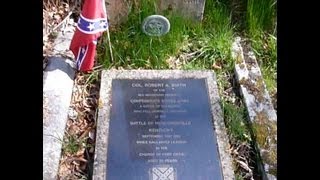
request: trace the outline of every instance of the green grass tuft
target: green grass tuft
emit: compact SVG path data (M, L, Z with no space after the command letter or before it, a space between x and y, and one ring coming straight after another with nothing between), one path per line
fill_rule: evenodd
M262 32L260 36L260 38L254 39L252 41L252 48L257 58L257 60L260 65L261 70L268 90L271 94L275 92L277 87L277 38L274 36L269 34L265 34Z
M276 91L277 73L277 49L276 26L276 18L277 0L248 0L247 5L247 31L249 35L251 42L253 50L254 51L260 66L268 91L272 93Z
M276 0L248 0L247 3L247 27L249 32L252 37L259 35L262 31L271 32L274 30L276 23Z
M229 70L233 69L233 61L230 56L230 45L232 41L233 37L233 30L234 28L231 23L231 16L226 4L222 3L218 3L213 1L207 1L205 5L205 10L202 29L198 30L196 36L192 37L192 41L197 50L201 52L201 55L198 56L185 65L184 69L192 69L193 66L195 70L196 69L212 69L212 64L217 64L221 65L224 70Z
M80 139L76 136L75 135L71 135L67 134L64 141L63 140L62 148L63 152L69 154L73 154L77 153L80 149L86 146L86 142L85 139Z
M115 62L111 64L109 59L110 56L108 48L102 47L102 52L107 52L104 56L103 64L108 68L112 66L123 67L129 69L143 68L148 69L168 69L169 67L166 61L169 57L175 56L184 51L182 47L187 43L189 47L187 53L198 51L200 52L186 63L182 68L185 69L212 69L213 63L223 64L225 69L229 69L233 68L233 63L230 57L230 47L233 37L233 28L230 21L231 17L226 4L208 1L206 3L204 19L202 23L192 21L172 13L166 13L165 15L170 22L171 26L169 33L160 37L151 37L144 34L141 29L141 25L144 19L148 16L156 13L156 6L153 0L141 1L140 8L133 8L126 23L122 25L117 30L110 32L110 36L112 44L112 48Z
M239 107L233 104L227 102L223 102L224 116L227 128L228 131L231 136L232 137L238 140L243 141L247 141L247 142L251 141L250 134L250 132L247 125L247 114L244 106L241 106Z
M142 32L141 25L144 19L150 15L156 14L156 7L152 1L141 1L141 7L137 9L133 9L129 15L128 21L115 31L111 32L110 37L111 39L113 52L115 61L113 65L116 66L120 66L128 68L166 69L168 66L164 60L170 56L177 54L180 46L186 39L189 33L193 33L196 29L192 29L200 24L194 23L179 16L173 14L169 14L166 16L170 22L171 26L168 34L158 37L148 36ZM106 64L108 67L108 59L105 59ZM109 55L105 57L109 57Z

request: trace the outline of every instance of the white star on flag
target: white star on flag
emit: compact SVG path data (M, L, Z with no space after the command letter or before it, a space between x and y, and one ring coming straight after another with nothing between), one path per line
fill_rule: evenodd
M91 22L87 28L91 29L90 30L91 32L94 28L94 24L92 23Z
M100 27L103 27L107 25L108 24L104 21L103 20L100 24Z

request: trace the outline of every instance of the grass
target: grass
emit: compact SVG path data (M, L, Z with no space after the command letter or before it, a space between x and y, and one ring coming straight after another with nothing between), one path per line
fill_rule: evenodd
M222 3L217 3L210 1L206 2L206 14L202 23L193 22L173 13L166 13L165 16L169 19L171 26L170 32L164 36L158 37L151 37L144 34L141 30L141 24L144 18L148 16L156 13L156 8L154 5L154 0L141 1L141 8L133 8L126 23L121 25L118 29L111 31L110 36L112 44L112 48L115 62L110 63L110 56L108 48L100 48L107 53L102 53L104 58L103 63L106 68L113 66L118 67L123 67L129 69L135 68L154 69L168 69L170 65L165 61L170 57L174 57L183 52L188 53L197 51L202 53L199 53L185 63L183 69L212 69L212 65L215 63L226 65L224 68L233 69L233 64L230 55L230 44L233 38L233 33L230 20L230 14L227 10L227 6Z
M230 45L232 41L233 37L233 28L231 24L231 17L226 4L213 2L214 1L207 1L206 3L202 29L198 30L196 35L192 37L192 42L195 47L199 47L196 49L201 52L201 55L190 61L190 63L186 64L187 69L192 69L192 67L201 67L204 69L212 69L212 65L215 64L223 65L222 69L229 70L233 69L233 61L230 56Z
M245 108L243 105L239 106L237 106L231 103L224 101L222 102L223 106L225 121L226 125L228 128L229 133L227 133L233 137L230 138L233 138L242 142L251 142L250 133L246 124L247 120L247 116Z
M72 135L66 134L65 139L63 142L62 147L63 153L71 154L75 154L76 153L80 150L86 147L87 146L86 141L85 139L79 139L76 135Z
M244 180L244 178L240 175L236 175L236 180Z
M193 24L192 22L174 14L169 14L166 16L169 20L171 25L170 32L166 35L159 37L152 37L148 36L142 32L141 27L142 22L146 17L155 13L156 9L154 6L154 0L148 0L144 1L141 1L141 7L137 9L136 8L132 9L127 22L121 25L119 29L110 33L112 44L113 42L112 48L115 62L111 65L108 60L104 61L104 65L107 67L114 66L118 67L120 66L128 68L164 69L169 67L164 60L172 55L176 55L178 53L179 47L188 37L189 34L193 31L192 27L195 27L199 24ZM107 53L106 59L110 55Z
M254 52L257 57L258 62L260 65L261 69L267 88L272 95L276 90L277 86L276 81L277 83L277 38L274 36L270 34L264 34L262 33L260 38L253 39L252 42L252 47Z
M247 0L247 14L246 18L247 26L247 32L251 40L251 44L254 51L256 55L262 71L267 87L268 91L272 94L276 91L277 73L277 52L276 45L277 41L276 34L276 15L277 6L276 0Z
M245 18L246 22L240 22L232 21L232 15L233 11L230 8L235 1L224 0L220 1L206 1L204 17L202 23L193 22L173 13L167 12L164 14L169 20L171 24L171 28L169 33L160 37L150 37L144 34L141 29L141 23L147 16L156 14L155 0L142 0L139 7L133 7L129 15L128 21L116 29L112 29L110 33L114 58L114 62L110 62L109 46L103 45L98 46L98 55L102 63L105 68L117 67L121 67L125 69L169 69L168 58L173 57L177 58L182 54L194 54L182 63L181 69L190 69L194 70L205 69L214 69L217 75L220 95L233 85L228 80L232 79L232 74L234 74L234 61L231 57L230 49L233 41L236 28L241 27L245 25L247 33L252 43L253 50L256 54L262 68L262 72L268 89L276 89L276 64L277 60L276 41L276 37L274 33L275 11L274 1L268 1L264 0L258 1L246 0L246 12L241 14L246 14ZM236 142L251 143L250 132L247 125L247 113L242 103L236 103L225 100L222 96L222 105L224 113L224 117L229 136ZM236 172L237 179L244 179L239 172Z
M248 31L251 37L255 37L260 35L262 31L263 32L266 31L270 32L270 31L274 30L276 19L276 0L248 0L247 3L247 25Z

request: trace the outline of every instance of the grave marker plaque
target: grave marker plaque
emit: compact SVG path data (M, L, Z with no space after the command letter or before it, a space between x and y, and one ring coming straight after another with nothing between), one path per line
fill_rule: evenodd
M111 87L111 100L112 104L110 112L110 125L109 129L106 174L107 180L223 180L221 165L216 136L213 126L210 101L208 94L206 79L180 78L182 79L113 79Z
M142 29L144 33L150 36L160 36L164 35L169 32L170 28L170 24L169 20L165 17L160 15L153 15L146 17L142 24Z

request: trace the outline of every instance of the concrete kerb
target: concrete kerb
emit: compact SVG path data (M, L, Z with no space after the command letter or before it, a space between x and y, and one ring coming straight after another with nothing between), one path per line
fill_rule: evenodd
M43 180L56 180L57 178L58 171L61 154L63 138L68 117L68 112L71 100L73 87L74 83L75 73L73 58L72 54L69 50L69 46L74 32L72 29L64 33L60 32L57 37L54 43L53 57L48 57L48 63L44 71L43 78Z
M254 137L255 137L257 149L260 154L261 162L258 162L258 168L262 173L262 180L276 180L277 164L277 114L273 107L272 102L263 79L262 74L253 52L252 51L244 52L241 43L241 37L236 37L232 45L232 56L235 61L235 72L237 80L240 85L240 91L247 109Z

